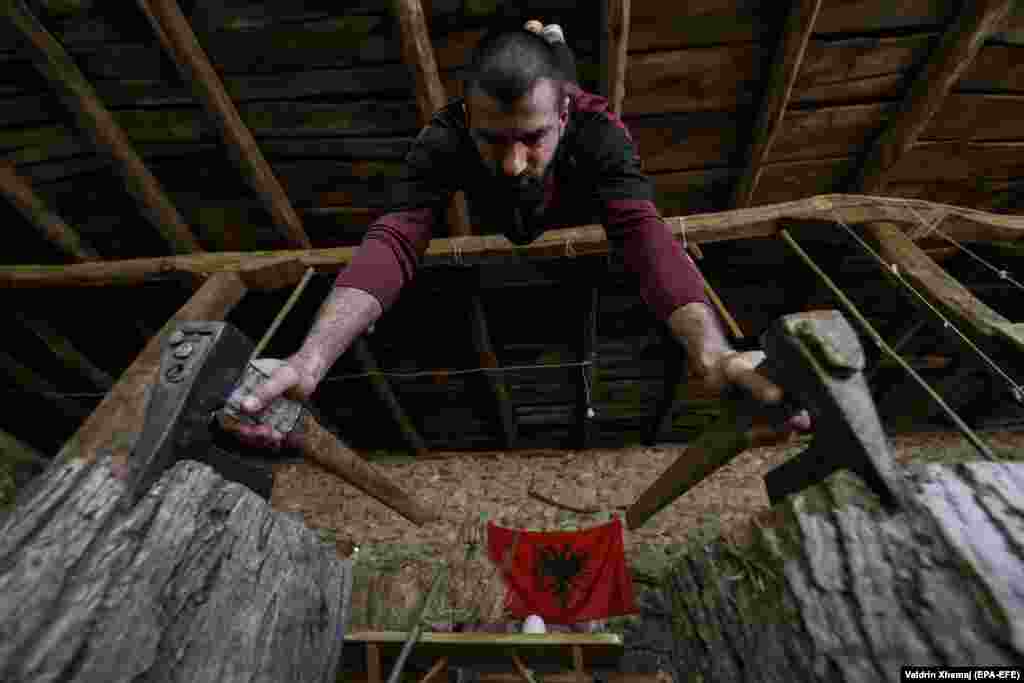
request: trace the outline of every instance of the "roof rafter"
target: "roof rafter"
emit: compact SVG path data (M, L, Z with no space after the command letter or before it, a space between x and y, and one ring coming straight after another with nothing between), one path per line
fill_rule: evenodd
M77 231L51 210L32 188L29 181L18 175L14 166L6 162L0 161L0 191L21 214L41 233L43 237L75 262L89 262L99 260L100 256L90 244L81 238Z
M762 165L768 154L779 130L820 8L823 0L792 0L792 4L768 81L764 97L755 126L746 165L734 191L731 204L735 208L743 208L750 205L760 174Z
M854 182L856 190L867 193L878 193L884 190L887 174L916 142L961 76L971 65L988 36L997 30L1014 5L1014 0L975 0L963 3L961 14L945 33L927 63L912 83L899 111L872 146Z
M66 367L87 378L96 387L103 390L109 390L114 382L113 378L94 364L91 360L82 353L66 338L45 322L41 320L27 317L15 311L14 316L23 325L27 328L47 346L54 355L61 359Z
M271 215L278 230L289 246L296 248L310 248L312 245L299 217L248 127L242 120L238 111L183 13L175 0L137 0L138 5L148 18L166 52L220 131L232 160L239 169L248 185L255 191Z
M444 87L439 76L437 64L421 0L394 0L394 8L399 20L404 60L414 71L418 107L421 124L426 125L434 112L447 103ZM501 427L505 448L513 448L518 437L517 419L502 375L487 371L485 378L495 402L497 417ZM484 368L497 367L497 360L493 348L480 295L476 288L470 295L470 322L474 347ZM457 192L449 218L451 235L456 238L473 235L464 193Z
M11 0L0 4L0 11L11 23L23 39L35 67L51 85L61 100L73 115L78 125L100 152L111 158L117 171L124 179L128 192L136 199L144 216L161 234L174 254L202 252L202 247L156 179L134 149L125 133L97 96L93 88L58 41L49 33L23 0Z

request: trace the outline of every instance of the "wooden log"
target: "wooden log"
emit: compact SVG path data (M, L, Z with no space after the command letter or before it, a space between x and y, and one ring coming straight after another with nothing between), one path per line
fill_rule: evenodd
M262 200L287 245L293 248L308 248L312 246L299 217L262 153L250 130L243 122L233 102L227 94L221 81L175 0L138 0L139 7L148 18L165 50L178 69L183 80L191 86L193 93L217 125L232 160L238 167L247 183Z
M159 183L133 149L126 135L97 96L91 85L61 46L32 13L24 0L13 0L2 5L3 13L12 23L30 51L35 68L49 81L65 105L73 114L78 125L100 152L110 157L116 169L125 181L128 192L134 196L147 220L158 230L173 252L178 254L204 251L165 193Z
M21 496L15 509L0 522L0 579L5 587L0 608L5 637L0 641L0 679L21 681L68 680L100 683L185 680L211 683L229 681L333 681L340 660L351 595L351 561L338 559L335 547L326 545L295 516L272 511L268 504L243 486L224 480L207 466L190 460L177 463L138 504L128 510L120 503L125 485L113 475L110 455L91 462L81 459L57 461Z
M47 323L41 320L29 318L15 311L14 316L19 322L30 330L69 368L89 379L96 387L105 391L110 389L114 383L113 377L98 367L76 348L68 339L61 335Z
M942 233L961 242L1016 241L1024 239L1024 217L984 212L920 200L852 195L821 195L797 201L714 213L664 219L674 237L681 238L685 230L686 239L699 244L778 235L778 220L818 221L824 230L842 230L831 224L838 219L849 225L879 221L919 225L943 217ZM322 272L336 272L350 262L355 249L343 248L262 252L228 252L55 266L0 266L0 288L136 285L176 273L234 272L266 262L293 258ZM567 258L565 243L571 238L576 256L609 254L609 244L602 226L592 225L547 231L529 245L515 246L503 236L490 234L457 238L458 253L465 264L506 263ZM456 242L451 238L435 238L429 244L422 263L425 267L451 264Z
M998 29L1014 5L1013 0L980 0L964 5L959 17L946 32L931 58L912 84L897 116L872 146L854 184L858 191L877 194L885 188L886 175L901 157L913 146L962 75L968 68L989 35Z
M733 208L749 206L757 184L762 164L770 151L786 111L821 4L821 0L794 0L791 5L771 73L767 81L765 94L755 126L745 168L734 191L732 203Z
M911 505L901 514L888 516L860 480L844 471L774 507L741 536L698 545L668 572L658 606L642 616L653 621L647 632L667 635L671 650L653 641L633 640L640 654L665 662L707 680L793 680L898 681L903 666L1018 666L1024 654L1024 603L1015 588L1024 578L1021 529L1008 521L1022 510L1024 467L1020 462L970 462L959 465L914 463L903 471L914 484Z
M445 106L447 100L444 87L440 79L421 0L394 0L394 7L398 16L405 61L414 71L418 108L421 125L426 125L435 111ZM500 426L505 447L513 448L517 437L515 412L501 374L486 372L484 378L495 405L497 421ZM483 367L497 367L496 359L481 298L475 289L470 295L470 322L473 345ZM473 234L465 193L460 191L455 196L448 218L452 237L456 239Z
M63 221L61 217L47 207L46 203L34 192L28 181L18 175L13 165L0 161L0 191L21 215L40 232L47 241L54 245L76 262L86 262L99 260L100 256L90 244L81 238L76 230Z

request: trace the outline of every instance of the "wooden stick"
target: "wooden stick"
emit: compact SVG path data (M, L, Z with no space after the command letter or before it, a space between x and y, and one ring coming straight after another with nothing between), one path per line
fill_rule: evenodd
M14 166L6 162L0 161L0 191L11 203L17 211L41 233L44 238L76 262L85 262L98 261L100 257L93 247L83 240L75 229L65 223L62 218L48 208L46 204L34 191L28 181L18 175Z
M823 195L792 202L690 216L664 219L673 235L681 238L685 227L686 240L702 243L727 241L778 235L780 219L821 222L821 230L831 233L840 229L832 223L838 219L850 225L882 220L916 225L943 217L943 234L962 242L1013 242L1024 239L1024 217L983 212L925 201L851 195ZM23 287L134 286L185 272L200 276L215 272L234 272L291 259L320 272L335 273L350 263L356 248L342 247L329 249L287 250L264 252L227 252L63 265L0 266L0 289ZM559 260L568 258L565 245L570 238L577 256L608 254L610 248L603 227L593 225L547 231L529 245L515 246L502 235L489 234L458 238L458 252L465 264L520 263L526 260ZM423 266L450 265L456 242L450 238L438 238L430 241L422 262Z
M881 192L884 188L887 174L915 143L939 109L964 72L970 67L988 36L1000 26L1015 4L1013 0L976 0L963 4L961 14L944 35L940 43L924 68L920 70L909 90L898 113L874 144L854 184L857 189L871 193Z
M250 356L250 361L258 357L263 351L285 318L294 306L316 271L312 268L308 268L304 274L302 279L296 287L284 305L277 314L266 332L253 350Z
M580 366L576 386L575 426L577 447L582 450L588 449L598 427L591 414L596 375L593 364L596 360L597 336L597 325L600 306L600 293L595 273L589 267L578 268L581 284L581 298L583 302L582 327L578 340L577 361L582 362L591 362L590 366Z
M405 62L414 69L419 117L422 125L426 125L434 112L446 105L447 99L438 71L436 60L421 0L395 0L395 10L398 16ZM518 427L514 408L504 378L498 373L485 372L484 379L495 406L495 411L505 447L513 448L518 437ZM480 295L474 291L470 293L470 322L473 345L483 367L492 367L497 364ZM457 239L473 234L464 192L459 191L455 196L449 215L450 234Z
M434 663L426 674L422 678L419 683L429 683L448 666L448 657L442 657L437 660Z
M170 59L174 62L183 80L190 85L193 93L216 124L221 133L232 160L242 173L245 180L260 198L289 247L309 249L312 245L300 219L246 124L242 120L233 102L226 92L222 82L175 0L137 0L137 4L150 21Z
M14 316L23 325L29 329L69 368L88 378L96 387L105 391L110 389L114 383L113 378L107 373L99 368L71 344L69 340L60 334L46 323L40 320L30 319L15 311Z
M791 5L781 41L766 86L765 96L758 117L746 165L734 191L732 206L741 208L749 206L758 182L762 166L770 150L781 125L821 5L823 0L791 0Z
M4 461L16 463L26 463L45 467L50 464L50 459L31 446L4 430L0 428L0 461Z
M624 98L628 58L628 44L630 25L630 0L604 0L607 4L607 15L608 19L607 32L608 53L607 57L608 97L610 110L621 117Z
M0 372L6 373L25 391L42 397L62 413L82 420L89 415L89 410L79 401L63 396L56 386L32 369L24 365L4 351L0 350Z
M371 385L380 400L384 403L414 455L419 456L425 455L428 451L427 445L402 407L389 382L381 373L376 360L369 346L363 337L359 336L352 343L351 349L364 373L368 374Z
M28 48L35 67L54 88L60 98L74 116L78 125L100 152L109 156L126 183L127 190L134 196L147 220L161 233L174 254L203 252L198 241L146 165L135 151L125 133L97 96L93 88L60 44L33 14L24 0L11 0L0 4L0 13L8 18Z

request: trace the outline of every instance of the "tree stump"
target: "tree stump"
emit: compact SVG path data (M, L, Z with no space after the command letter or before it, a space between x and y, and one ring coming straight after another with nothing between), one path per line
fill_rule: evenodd
M19 496L18 505L0 521L0 681L42 681L125 682L334 681L349 613L352 566L294 516L272 511L264 500L241 485L224 480L209 467L193 461L179 461L133 508L121 504L124 483L111 475L109 455L92 462L71 458L53 465Z
M833 681L862 682L899 681L902 666L979 666L1020 665L1024 660L1024 463L1004 461L909 465L904 471L914 491L910 508L888 516L858 477L843 471L772 508L742 542L718 541L692 551L667 574L658 591L642 602L642 619L626 633L626 671L672 670L676 682Z

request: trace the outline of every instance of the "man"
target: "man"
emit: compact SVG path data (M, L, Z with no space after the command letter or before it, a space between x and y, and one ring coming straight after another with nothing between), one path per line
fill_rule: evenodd
M628 132L617 116L607 111L607 100L579 90L574 81L574 64L557 27L539 28L539 22L531 22L525 30L488 34L475 49L465 86L465 95L437 112L417 138L407 158L407 171L394 188L394 210L372 224L351 263L340 275L302 346L242 406L253 415L283 393L302 400L310 396L341 353L394 303L402 288L412 280L419 262L455 191L465 190L473 214L485 231L499 231L518 244L530 243L547 229L600 222L638 283L642 298L686 348L689 362L700 379L716 391L735 383L766 404L781 400L781 390L753 371L764 355L758 352L738 353L731 348L705 295L700 273L661 220L653 202L653 188L643 173ZM279 448L283 437L266 426L241 426L239 435L251 443ZM791 420L788 429L808 429L806 414Z

